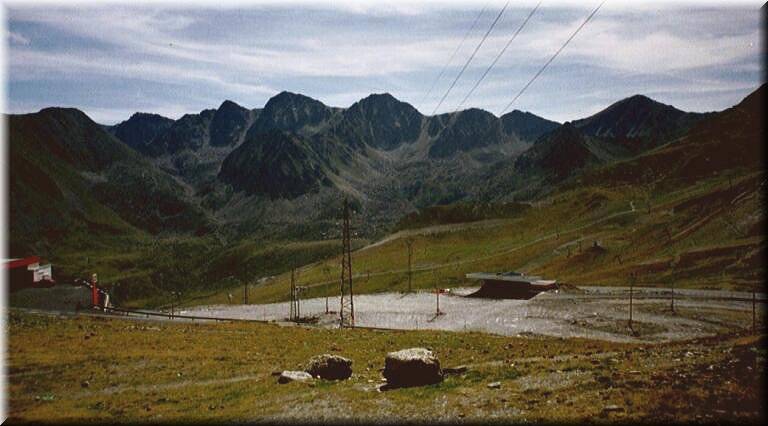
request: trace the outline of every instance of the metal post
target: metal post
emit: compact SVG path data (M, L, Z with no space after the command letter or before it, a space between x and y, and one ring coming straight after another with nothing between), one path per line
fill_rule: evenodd
M755 287L753 284L752 293L752 331L755 332L756 330L756 294Z
M629 328L633 330L632 321L633 298L633 288L634 282L637 276L633 274L632 278L630 281L630 292L629 319Z
M405 242L407 246L408 266L408 293L412 292L412 252L413 240L407 238Z
M296 302L296 297L295 274L295 267L291 271L290 294L290 315L289 319L293 321L297 318Z
M675 311L674 302L675 293L674 282L674 278L672 281L672 285L671 304L671 310L674 314Z

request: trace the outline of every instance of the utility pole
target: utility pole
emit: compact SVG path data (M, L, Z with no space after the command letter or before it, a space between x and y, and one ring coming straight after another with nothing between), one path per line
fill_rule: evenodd
M347 199L345 197L343 205L342 242L342 254L340 284L340 327L354 327L354 311L352 281L351 250L349 223L349 207Z
M674 303L675 299L675 295L674 278L672 281L672 285L671 304L671 310L674 314L675 310Z
M291 271L290 294L290 320L294 321L298 320L300 316L298 302L298 294L297 287L295 281L295 267Z
M629 326L630 330L633 330L632 320L633 320L632 316L633 312L632 313L633 307L633 288L636 277L636 273L633 273L630 282L629 304Z
M756 330L756 287L753 283L752 290L752 328L753 334Z
M248 281L247 277L245 281L244 279L244 287L243 300L243 304L248 304Z
M412 293L412 261L413 245L414 241L412 238L408 238L404 241L407 247L408 265L408 293Z

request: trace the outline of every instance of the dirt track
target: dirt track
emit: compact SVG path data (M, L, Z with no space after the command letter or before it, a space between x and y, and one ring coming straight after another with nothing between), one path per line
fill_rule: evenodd
M454 295L440 295L440 310L445 314L436 316L436 298L434 294L424 292L407 295L392 293L355 296L355 325L399 329L431 329L487 332L510 336L532 334L562 337L584 337L615 341L652 342L676 340L707 336L726 331L751 328L751 293L704 290L676 290L675 313L670 310L670 289L636 288L634 293L633 330L628 329L628 289L619 287L583 287L580 291L543 293L530 300L494 300L460 297L475 289L454 289ZM183 314L235 318L269 320L284 320L289 310L288 302L263 305L221 305L196 307L185 310ZM318 315L320 325L336 326L337 314L325 314L325 297L301 301L301 313L305 316ZM759 294L757 308L758 322L762 319L765 295ZM329 298L329 310L338 311L338 298Z

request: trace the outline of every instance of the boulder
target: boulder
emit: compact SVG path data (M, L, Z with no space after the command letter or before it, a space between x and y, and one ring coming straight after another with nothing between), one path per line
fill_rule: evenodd
M349 378L352 373L352 360L337 355L323 354L311 358L305 371L314 377L329 380L343 380Z
M310 381L313 379L311 375L304 371L283 371L278 378L278 383L283 384L288 383L294 381L298 381L303 382Z
M423 348L412 348L388 353L385 359L385 367L382 375L387 379L388 386L393 387L397 387L418 386L438 383L443 380L443 375L439 361L430 350Z

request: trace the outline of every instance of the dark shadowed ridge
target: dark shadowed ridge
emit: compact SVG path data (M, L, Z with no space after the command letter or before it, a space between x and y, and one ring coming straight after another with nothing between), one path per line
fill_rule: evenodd
M382 94L373 94L357 102L344 111L343 116L345 121L344 125L350 126L353 134L366 144L373 147L387 150L395 148L404 143L412 143L418 138L421 131L423 117L414 107L407 103L398 100L388 93Z
M146 153L146 146L159 135L170 129L175 121L157 114L137 112L128 119L110 128L111 133L131 147L142 153Z
M250 120L252 112L231 101L227 100L222 103L213 116L210 125L210 146L229 146L237 144L241 135L244 131Z

